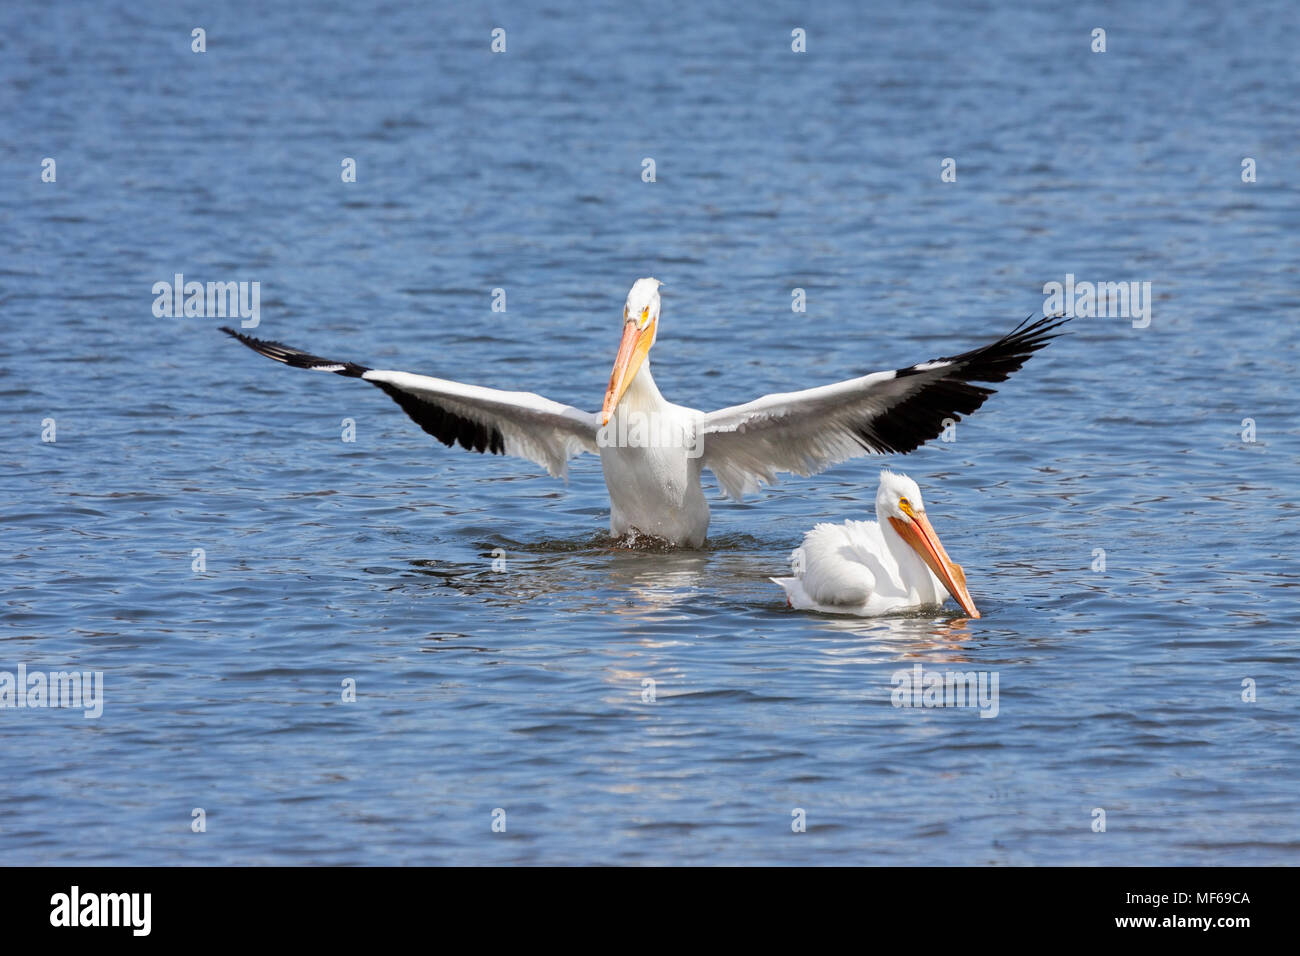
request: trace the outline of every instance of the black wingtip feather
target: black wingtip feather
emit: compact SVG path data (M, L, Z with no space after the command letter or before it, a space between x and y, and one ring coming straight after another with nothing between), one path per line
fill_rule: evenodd
M454 413L414 393L405 391L387 382L372 382L390 396L422 430L449 447L458 444L463 448L481 453L505 454L504 436L499 428Z
M1017 371L1032 354L1063 333L1055 331L1069 321L1068 317L1055 315L1042 317L1028 325L1028 318L1004 337L990 344L953 357L946 357L938 360L963 365L960 376L965 381L1004 382L1012 372Z
M482 453L505 454L505 439L499 428L460 415L414 393L405 391L387 382L370 381L392 398L421 429L449 447L458 444L465 449ZM223 326L222 330L259 354L292 367L322 370L360 379L370 369L355 363L329 360L277 342L260 340Z
M294 367L330 371L349 377L361 378L369 368L350 362L340 362L313 355L279 342L258 339L241 333L229 327L221 327L221 331L233 337L257 353L278 362Z
M997 390L972 383L995 383L1005 381L1026 362L1032 354L1063 333L1058 331L1070 318L1058 315L1046 316L1031 323L1032 314L1004 337L988 345L954 356L933 360L950 363L943 377L906 396L883 415L878 416L857 431L856 436L865 448L873 451L904 454L912 451L942 433L947 419L959 421L979 408ZM915 366L896 372L898 378L919 375L931 370Z

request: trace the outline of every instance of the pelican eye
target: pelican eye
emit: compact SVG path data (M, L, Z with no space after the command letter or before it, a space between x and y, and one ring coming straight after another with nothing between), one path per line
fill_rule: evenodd
M906 509L910 509L911 506L909 500L905 497L900 497L899 502L900 508Z
M648 317L648 307L644 307L642 311L641 316L641 323L643 324L647 321Z

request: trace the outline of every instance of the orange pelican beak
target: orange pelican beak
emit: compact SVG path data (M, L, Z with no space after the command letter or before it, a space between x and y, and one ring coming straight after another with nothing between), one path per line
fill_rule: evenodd
M619 348L605 397L601 415L602 426L607 423L628 387L635 378L654 340L657 318L651 318L646 309L642 311L640 318L646 325L640 326L636 317L627 317Z
M902 508L909 520L905 521L895 517L889 517L890 522L903 539L918 553L940 581L951 596L957 601L970 618L981 618L967 588L965 576L962 567L951 561L924 512L916 512L905 503Z

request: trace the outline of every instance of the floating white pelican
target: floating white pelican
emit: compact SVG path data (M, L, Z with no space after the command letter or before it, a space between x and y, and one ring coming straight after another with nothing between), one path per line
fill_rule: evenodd
M919 488L911 478L885 470L881 476L875 504L877 522L848 520L841 524L820 523L807 533L800 548L791 553L798 577L771 579L785 590L788 603L795 608L831 613L873 616L941 604L951 595L971 618L981 617L967 589L963 568L951 561L927 517Z
M483 453L507 454L529 459L557 477L566 477L568 459L583 452L599 454L611 501L611 531L618 536L636 532L694 548L704 544L710 511L701 486L701 471L711 469L728 495L737 498L775 480L779 471L807 476L847 459L872 453L907 453L940 434L948 418L955 421L977 409L994 390L970 383L1003 381L1051 338L1059 321L1046 318L1020 326L996 342L968 352L895 371L884 371L803 391L768 395L745 404L706 413L667 402L655 386L647 357L656 338L660 309L659 280L643 277L632 286L622 315L622 337L601 413L586 412L530 393L500 391L402 371L377 370L319 357L275 342L261 341L228 328L222 329L259 353L290 366L331 372L367 381L385 391L425 431L444 443Z

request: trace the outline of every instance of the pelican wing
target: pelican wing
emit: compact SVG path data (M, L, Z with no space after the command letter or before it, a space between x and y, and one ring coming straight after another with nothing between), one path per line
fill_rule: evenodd
M568 458L584 452L597 453L598 416L530 393L500 391L407 372L370 369L354 363L333 361L279 343L256 339L229 328L221 329L260 354L289 366L330 372L367 381L383 390L425 431L449 447L455 444L478 453L505 454L526 459L544 467L553 477L566 477Z
M946 419L957 421L979 408L995 390L972 383L1004 381L1051 338L1064 319L1049 316L1030 324L1028 319L1003 338L981 348L899 370L878 372L830 385L789 393L771 394L745 404L710 412L703 417L703 466L713 470L725 492L736 499L774 481L779 471L808 476L851 458L874 453L908 453L941 433Z

